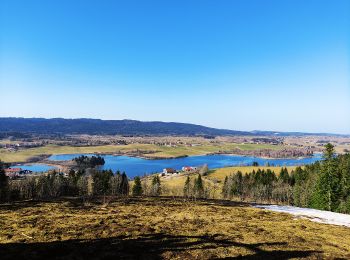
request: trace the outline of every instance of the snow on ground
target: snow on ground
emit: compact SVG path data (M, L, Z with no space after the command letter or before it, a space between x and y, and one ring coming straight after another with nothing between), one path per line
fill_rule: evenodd
M302 218L306 218L316 222L328 224L338 225L350 227L350 215L346 214L338 213L328 211L306 208L302 208L290 206L272 205L254 205L254 207L259 208L265 209L277 212L282 212L291 214Z

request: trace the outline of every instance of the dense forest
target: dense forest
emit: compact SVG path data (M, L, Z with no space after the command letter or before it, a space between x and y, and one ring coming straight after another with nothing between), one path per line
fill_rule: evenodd
M105 164L105 161L103 157L99 156L87 156L84 155L71 159L76 163L78 168L83 169L89 168L93 168L97 166L100 166Z
M274 135L285 136L301 136L307 133L289 132L257 131L241 131L212 128L194 124L170 122L166 122L154 121L146 122L134 120L111 120L89 119L84 118L80 119L72 119L54 118L50 119L40 118L22 118L0 117L0 136L7 136L7 132L18 135L25 133L44 134L60 134L64 135L75 134L86 134L115 135L115 134L128 136L133 135L141 135L156 136L167 135L190 136L206 136L210 137L214 136L233 135L268 136ZM318 133L316 135L326 135ZM313 135L309 133L307 135Z
M0 118L0 132L34 133L37 134L101 134L112 135L116 134L129 136L132 135L147 135L151 136L166 135L178 135L182 136L195 135L207 135L211 136L230 135L252 135L252 133L248 132L212 128L199 125L183 123L151 121L153 122L146 122L134 120L111 120L89 119L71 119L55 118L51 119L37 118Z
M340 155L335 155L333 146L329 144L325 145L324 160L304 167L298 167L293 171L289 173L284 167L278 175L270 169L253 171L244 175L240 172L233 174L225 179L222 192L223 197L228 199L237 198L241 200L274 203L281 203L304 207L340 212L345 213L350 213L350 154Z
M38 176L31 176L24 179L11 180L9 181L3 173L0 173L0 201L9 201L29 199L44 199L57 198L63 196L81 196L82 198L105 195L120 196L127 196L129 193L129 181L125 173L121 173L118 171L114 173L110 170L102 170L88 169L76 171L71 170L67 177L60 173L54 171L49 174L45 174Z

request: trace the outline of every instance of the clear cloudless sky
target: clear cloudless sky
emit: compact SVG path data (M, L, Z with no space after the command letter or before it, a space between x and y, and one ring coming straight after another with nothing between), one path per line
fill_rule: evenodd
M1 0L0 5L0 117L44 117L126 119L170 121L194 123L219 128L243 130L266 130L350 133L350 0L217 0L122 1L52 0Z

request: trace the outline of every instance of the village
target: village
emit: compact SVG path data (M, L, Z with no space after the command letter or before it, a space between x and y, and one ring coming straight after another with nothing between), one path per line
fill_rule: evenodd
M177 170L173 168L164 168L162 172L162 173L158 174L161 176L171 175L178 174L186 172L189 173L193 173L197 171L200 167L185 166L181 168L181 171ZM201 166L203 167L207 167L206 164L205 166Z
M57 169L49 170L45 172L36 172L31 170L23 169L20 167L9 167L4 169L5 173L6 176L13 180L18 179L22 179L31 176L37 176L43 174L45 175L50 174L54 172L57 173L62 174L62 176L68 178L70 170L69 169L63 170L59 168ZM205 164L206 165L194 167L196 166L183 166L180 170L173 168L164 168L162 172L158 173L159 177L163 177L177 175L184 173L195 173L199 172L203 173L208 171L208 166Z
M14 168L9 167L4 170L5 171L5 175L11 179L24 178L25 176L33 173L33 171L29 170L23 170L23 169L18 167Z

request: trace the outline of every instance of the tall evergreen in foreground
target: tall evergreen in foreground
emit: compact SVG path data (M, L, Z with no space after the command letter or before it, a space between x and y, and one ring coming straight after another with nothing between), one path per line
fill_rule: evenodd
M228 198L228 186L229 178L227 175L224 180L224 183L222 189L222 193L221 193L224 199Z
M191 193L190 177L188 175L187 177L184 185L183 192L184 197L190 197Z
M278 178L280 180L284 183L289 183L290 181L290 177L288 171L286 167L282 167L279 175Z
M123 195L128 195L129 193L129 182L127 176L125 172L123 172L121 176L120 189L120 194Z
M161 184L160 179L158 175L155 175L152 180L152 187L151 194L154 196L160 196L161 194Z
M132 195L135 196L141 196L143 193L141 182L141 180L139 176L136 176L134 179L134 183L132 191Z
M311 206L321 209L332 211L336 210L339 206L340 201L339 200L341 193L341 177L339 173L338 164L337 160L335 157L334 146L328 143L325 147L324 156L324 160L321 167L320 171L320 175L317 181L316 188L314 193L312 202Z
M199 173L197 179L195 179L194 188L194 193L196 198L202 198L204 195L204 187L201 175Z

